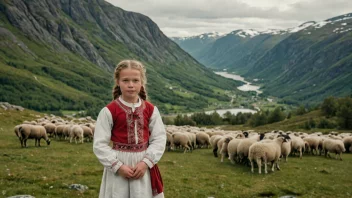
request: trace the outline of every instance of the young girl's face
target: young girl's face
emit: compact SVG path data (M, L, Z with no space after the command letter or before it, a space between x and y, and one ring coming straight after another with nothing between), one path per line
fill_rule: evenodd
M122 94L122 99L126 101L126 102L135 103L138 101L138 95L140 91L142 84L141 78L141 74L139 70L128 68L121 70L119 76L118 82L117 83L120 87Z

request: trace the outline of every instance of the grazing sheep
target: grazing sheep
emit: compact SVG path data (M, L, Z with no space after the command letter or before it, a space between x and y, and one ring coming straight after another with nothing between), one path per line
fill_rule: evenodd
M312 155L313 154L314 156L314 151L313 153L314 149L317 156L318 154L319 148L320 138L317 136L308 136L310 137L306 137L302 139L307 142L309 144L309 148Z
M54 135L56 139L62 140L60 139L65 137L64 136L63 132L66 126L67 125L58 125L57 127L56 125L55 131L55 135Z
M255 143L258 142L256 139L252 139L248 138L247 139L243 139L238 145L237 150L237 154L239 161L240 162L244 162L246 165L246 159L248 158L249 150L250 146Z
M84 136L84 132L83 128L79 125L73 125L69 130L69 135L70 139L69 142L72 143L72 139L74 139L76 144L77 144L77 138L79 142L80 140L82 144L83 142Z
M47 143L47 145L50 145L50 140L47 135L45 128L43 126L35 125L24 124L19 127L20 134L21 146L22 147L27 147L26 143L27 141L27 139L35 139L35 146L39 146L40 148L40 140L43 138Z
M292 145L291 144L292 151L292 155L295 155L297 151L298 152L299 152L300 159L302 159L302 153L304 152L305 144L304 140L301 138L291 134L288 136L290 136Z
M205 145L205 148L209 148L210 142L210 138L208 134L204 132L200 132L196 134L196 142L199 147L200 145L200 148L203 148Z
M335 153L335 159L337 159L337 155L339 154L340 161L341 160L342 160L341 156L342 152L345 152L346 150L342 141L341 140L329 139L325 139L323 142L323 149L325 153L325 157L329 156L331 158L330 153Z
M211 147L212 145L214 157L218 157L217 150L218 152L218 141L224 136L220 135L213 135L213 137L212 135L210 139Z
M48 124L43 125L46 130L46 131L50 138L51 137L55 134L55 131L56 125L55 125L51 123L46 123Z
M81 125L81 127L83 130L83 137L87 139L86 140L87 142L91 142L93 139L93 133L91 128L87 126L83 125Z
M288 160L288 156L291 152L292 148L292 143L291 138L287 135L280 135L283 136L286 138L286 141L282 143L281 148L281 156L285 158L285 162L289 161Z
M348 136L344 138L343 141L345 148L347 152L351 152L352 150L352 136Z
M227 137L222 138L224 139L218 140L220 141L218 143L222 141L223 140L223 142L220 150L221 158L221 162L223 162L224 156L228 155L228 143L234 138L230 136ZM219 148L219 145L218 146Z
M168 132L166 132L167 139L166 142L166 147L169 152L171 148L172 137L172 134Z
M184 153L186 153L187 149L191 151L191 144L187 135L183 133L177 132L172 134L171 150L174 150L175 148L175 146L182 146L184 149Z
M253 160L256 160L259 170L259 174L261 174L261 167L262 161L263 161L265 168L265 174L267 174L268 173L267 168L267 163L270 162L272 163L272 170L274 173L274 169L275 165L278 170L280 170L280 168L278 162L279 158L281 154L281 147L282 143L286 141L286 138L282 136L278 136L274 141L264 143L262 142L257 142L250 146L249 150L249 154L248 158L251 164L251 172L254 173L254 169Z

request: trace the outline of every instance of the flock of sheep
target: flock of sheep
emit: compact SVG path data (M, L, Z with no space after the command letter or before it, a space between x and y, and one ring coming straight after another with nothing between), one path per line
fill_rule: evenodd
M196 148L207 148L212 147L214 156L221 155L221 163L226 155L232 163L241 163L251 165L251 171L254 172L254 161L258 166L260 175L261 173L261 165L265 166L265 173L268 173L267 168L267 164L271 162L273 172L275 168L280 170L279 162L282 157L287 163L289 154L294 156L297 154L301 159L304 152L316 155L323 155L331 157L329 153L335 153L335 159L339 154L339 159L342 160L341 155L344 152L352 152L352 133L344 133L338 134L335 132L325 135L320 132L309 134L300 132L282 131L274 131L263 133L259 133L252 131L226 131L215 129L210 129L186 126L167 126L167 150L183 149L184 152L191 151Z
M47 142L47 145L50 145L50 141L49 136L58 140L65 139L69 139L70 144L74 139L77 144L77 141L83 143L85 138L87 142L88 141L92 141L95 125L95 121L89 117L85 118L73 119L69 121L62 118L53 115L49 116L46 116L33 121L25 121L21 124L14 127L14 131L20 142L22 147L27 147L27 143L26 143L28 139L35 139L35 146L40 146L40 140L43 139Z
M233 163L251 164L251 171L254 172L254 162L256 163L261 175L261 165L265 166L265 173L268 173L266 164L271 163L271 170L277 169L280 170L279 161L283 157L287 163L289 154L295 156L297 153L301 159L304 152L316 155L324 155L330 157L330 153L335 153L335 159L339 154L339 159L342 160L341 155L344 152L352 152L352 133L344 133L338 134L335 132L325 135L320 132L309 134L300 132L282 131L273 131L264 133L260 133L252 131L226 131L218 129L210 129L187 126L179 126L167 125L166 130L167 139L166 146L167 150L181 149L185 152L198 148L212 148L215 157L221 156L221 162L223 162L225 155ZM72 143L73 139L77 142L92 141L95 125L95 121L89 117L70 120L70 121L52 115L41 118L34 121L24 121L22 124L15 126L14 131L20 141L22 147L27 147L26 143L28 139L35 139L35 146L40 146L40 140L43 139L50 145L50 141L49 136L58 140L65 139Z

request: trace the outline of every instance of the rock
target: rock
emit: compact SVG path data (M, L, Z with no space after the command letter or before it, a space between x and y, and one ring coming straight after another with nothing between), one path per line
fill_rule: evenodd
M72 184L68 187L71 189L74 189L80 191L81 192L83 192L89 189L88 188L86 185L78 184Z
M23 111L24 109L23 107L9 104L8 102L0 102L0 107L6 110L14 110Z
M36 198L34 196L28 195L14 195L16 196L6 197L9 198Z

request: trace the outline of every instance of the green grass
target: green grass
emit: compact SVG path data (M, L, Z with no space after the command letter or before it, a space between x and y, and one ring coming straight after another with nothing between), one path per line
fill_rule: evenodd
M180 151L166 152L159 163L159 167L162 175L165 187L165 197L185 198L192 197L215 197L219 198L246 197L277 197L285 195L294 195L300 197L350 197L352 193L351 183L352 165L352 154L342 154L343 161L316 156L304 155L302 160L296 157L290 157L288 163L280 162L281 170L265 175L259 175L256 168L254 174L250 173L250 168L242 165L233 165L226 159L222 164L219 158L214 158L211 149L199 149L189 153L184 154ZM34 120L39 113L26 110L22 112L14 111L5 111L0 108L0 131L1 135L0 142L0 190L4 197L22 194L28 194L38 197L98 197L103 168L92 151L92 143L76 144L70 144L66 141L59 141L53 140L50 146L46 146L42 140L42 148L34 147L34 140L27 141L28 148L20 148L20 144L13 131L14 126L24 120ZM86 185L90 188L83 193L67 188L74 183Z

